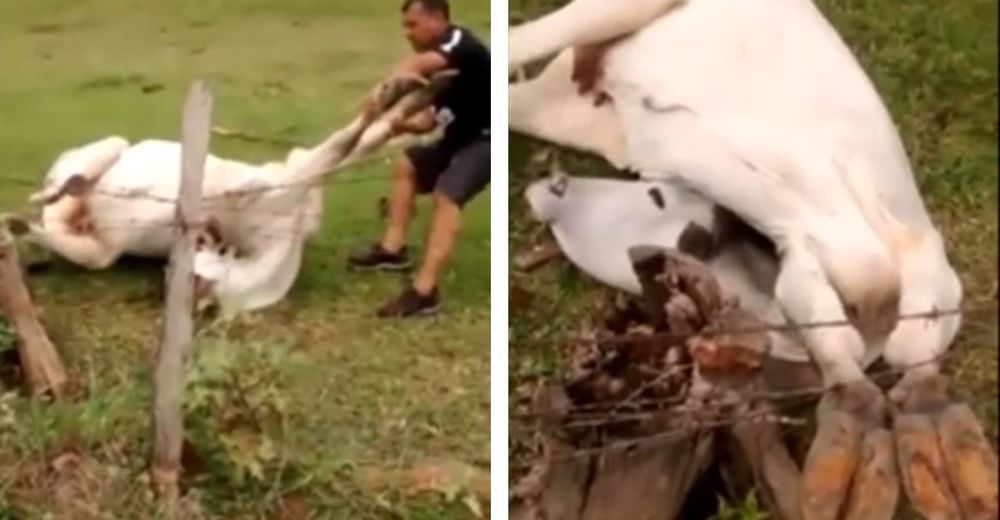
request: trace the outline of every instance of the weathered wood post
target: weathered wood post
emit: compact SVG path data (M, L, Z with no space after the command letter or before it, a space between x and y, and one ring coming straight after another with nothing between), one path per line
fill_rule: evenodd
M177 498L177 483L181 469L180 462L183 437L182 403L184 379L184 367L191 350L193 330L194 275L193 268L196 234L202 223L201 200L202 182L210 135L212 96L202 81L193 83L183 111L181 180L176 213L177 225L167 273L167 297L160 344L158 348L154 379L153 423L154 441L151 471L151 479L155 488L172 503Z
M58 353L39 320L23 277L14 242L10 234L3 230L0 234L0 309L18 336L18 350L21 363L29 390L35 395L51 391L56 396L61 394L67 381L67 375Z

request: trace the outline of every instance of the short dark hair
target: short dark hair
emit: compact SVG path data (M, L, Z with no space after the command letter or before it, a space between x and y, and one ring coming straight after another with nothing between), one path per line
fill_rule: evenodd
M450 10L448 0L404 0L401 11L404 12L414 5L418 4L425 9L431 11L442 13L446 19L450 19Z

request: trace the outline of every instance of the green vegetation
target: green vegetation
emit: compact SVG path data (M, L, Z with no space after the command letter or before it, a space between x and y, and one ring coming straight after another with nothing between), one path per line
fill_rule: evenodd
M467 491L424 494L408 477L410 469L429 459L451 461L465 468L489 468L489 196L485 194L468 207L464 236L442 288L443 314L425 321L383 322L373 316L376 307L399 290L402 281L392 275L355 275L344 268L348 252L375 239L381 228L375 203L387 190L387 161L348 169L351 182L332 182L327 190L323 230L307 248L301 275L286 302L228 325L200 330L187 400L186 518L279 518L307 518L389 518L432 519L471 518L477 504ZM25 200L60 151L114 133L135 141L152 137L177 139L182 102L192 80L206 78L215 93L215 125L310 143L348 121L368 88L408 51L399 29L397 2L179 0L170 2L111 0L11 0L0 7L0 211L29 211ZM10 380L0 385L0 518L152 518L157 510L143 473L149 449L150 368L161 305L162 263L125 261L108 271L92 273L60 261L30 276L30 283L44 322L79 385L78 396L56 404L33 401L16 392ZM214 137L211 149L218 155L252 161L282 158L288 150ZM488 3L462 0L453 1L458 20L488 37ZM419 221L411 238L419 253L427 220ZM9 345L0 332L0 353Z

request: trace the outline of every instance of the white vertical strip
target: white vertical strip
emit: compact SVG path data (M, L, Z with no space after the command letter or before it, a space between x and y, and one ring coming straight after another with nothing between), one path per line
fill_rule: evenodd
M491 24L490 39L491 57L491 185L490 189L491 209L491 286L490 332L491 336L491 518L507 520L508 516L508 275L508 90L507 82L508 32L508 0L491 0Z

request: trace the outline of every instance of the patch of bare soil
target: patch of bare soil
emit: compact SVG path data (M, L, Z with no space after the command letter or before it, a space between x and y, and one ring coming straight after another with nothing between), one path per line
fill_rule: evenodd
M51 454L45 462L27 461L10 469L18 476L12 483L6 498L14 510L29 516L36 506L42 505L57 518L80 520L94 520L120 517L126 510L135 514L145 511L151 514L156 510L155 501L143 474L137 475L128 465L127 455L120 446L108 445L89 452L78 446L67 445ZM210 518L194 497L184 496L178 501L179 518L198 520Z

